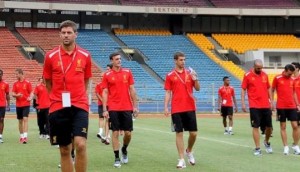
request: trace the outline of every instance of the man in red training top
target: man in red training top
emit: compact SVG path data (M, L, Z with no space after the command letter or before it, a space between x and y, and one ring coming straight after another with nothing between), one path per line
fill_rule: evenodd
M294 80L292 77L295 70L295 68L292 64L288 64L287 66L286 64L284 71L279 75L274 78L272 86L272 96L273 98L276 90L277 94L277 101L276 105L277 113L277 117L280 122L281 136L284 147L283 151L284 155L288 155L289 153L289 147L287 142L286 127L286 120L287 120L291 121L293 141L292 148L294 150L294 154L299 155L300 155L300 150L298 144L299 140L298 125L298 117L297 113L300 109L299 103L297 97L295 90Z
M26 80L25 81L23 70L21 69L16 69L16 75L17 81L13 84L12 95L16 100L16 107L17 119L19 120L19 124L20 140L19 138L20 143L26 144L28 141L28 120L30 108L30 103L33 98L32 86L30 82Z
M98 105L99 123L99 133L98 131L97 136L103 143L108 144L110 143L109 136L108 119L104 119L103 112L102 97L103 89L102 82L104 73L101 73L100 76L100 82L96 85L95 89L95 93L97 97L98 101ZM102 135L103 133L103 127L104 129L104 136Z
M89 105L86 91L89 84L89 80L92 76L91 67L91 57L90 53L76 44L75 40L77 37L77 26L73 21L67 20L60 24L60 30L59 34L61 39L61 45L46 53L44 67L43 76L46 82L46 86L48 90L51 104L49 109L50 139L52 145L59 145L61 161L61 170L64 172L73 172L73 166L71 154L72 148L72 140L73 140L76 153L75 164L75 172L83 172L87 171L87 165L86 142L88 130L88 119Z
M251 125L253 129L252 132L253 138L255 145L254 155L257 156L263 155L260 148L260 139L259 128L263 123L266 128L265 133L266 134L264 143L267 153L272 153L273 151L271 145L269 141L272 131L272 116L271 105L272 107L271 98L271 88L269 83L268 76L262 69L263 67L263 62L259 59L255 59L253 69L246 73L244 76L241 87L242 87L241 96L242 106L242 110L246 113L245 96L247 91L250 111L250 119Z
M50 105L49 94L48 92L43 78L39 78L39 82L35 88L34 92L35 98L36 96L38 106L36 107L37 109L37 115L38 125L40 133L40 138L44 138L49 139L49 125L48 121L49 109Z
M120 146L119 139L119 131L124 130L123 145L121 149L122 155L122 162L127 165L128 161L128 155L127 148L131 140L132 135L133 127L132 115L136 116L138 112L137 105L137 99L136 92L134 86L134 81L132 73L129 69L121 68L121 55L118 53L113 53L109 56L112 66L113 66L111 70L107 71L104 75L102 83L103 85L103 92L102 96L103 108L103 117L109 117L110 127L112 131L112 139L113 149L115 157L114 167L119 168L121 167L121 160L119 156L119 150Z
M10 103L9 88L9 84L3 80L3 70L0 69L0 144L4 142L3 140L3 136L2 136L4 128L4 124L5 112L10 110Z
M171 99L171 108L172 126L176 134L176 143L179 156L179 161L177 165L178 169L186 168L186 164L184 158L184 154L186 154L188 161L191 165L195 165L195 159L192 152L192 149L197 137L197 129L196 108L195 99L193 95L193 89L200 91L200 85L197 77L197 73L191 69L189 70L185 69L185 55L181 52L175 52L174 57L175 69L167 74L164 87L166 91L165 94L164 107L165 105L165 116L169 116L170 114L168 106ZM183 131L189 131L188 145L186 149L184 148Z
M224 84L223 86L219 88L218 95L218 109L221 113L221 115L223 118L223 123L225 130L224 134L227 135L225 134L233 135L233 103L234 101L235 108L235 112L239 111L238 110L236 101L234 88L231 86L230 85L230 81L229 77L225 76L223 79ZM229 122L229 126L227 129L227 123L226 119L228 116Z

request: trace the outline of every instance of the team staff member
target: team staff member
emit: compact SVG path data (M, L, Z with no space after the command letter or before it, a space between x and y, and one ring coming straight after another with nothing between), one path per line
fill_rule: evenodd
M39 78L39 82L41 82L35 87L34 94L37 100L37 113L38 125L40 133L40 138L44 138L49 139L49 124L48 119L50 103L49 96L45 83L43 78Z
M60 149L61 163L61 170L64 172L69 172L73 171L73 167L71 155L72 143L71 145L73 139L76 153L75 164L75 172L85 172L87 169L87 164L86 143L88 128L88 117L89 105L86 91L88 87L89 81L92 75L91 70L91 57L89 52L78 46L75 42L78 34L76 24L72 21L68 20L62 22L60 25L60 31L61 45L48 52L45 57L43 76L46 82L46 86L48 90L51 104L49 109L50 139L52 145L58 144Z
M19 124L20 140L19 138L20 143L26 144L28 141L28 119L30 108L30 103L33 98L32 86L30 82L24 79L23 70L18 68L18 69L14 70L16 71L16 75L17 81L13 84L12 95L16 100L16 108L17 118L19 122Z
M256 147L254 151L254 156L262 155L260 147L260 142L259 127L261 127L261 124L264 123L266 127L266 134L264 143L267 153L273 153L271 145L269 141L272 131L272 116L271 105L272 107L271 98L271 90L267 74L262 71L263 65L262 61L259 59L254 60L254 67L250 71L246 73L243 79L241 87L242 87L241 96L242 105L242 109L245 113L246 111L245 98L245 94L247 90L250 112L250 119L251 125L253 129L252 131L254 142Z
M222 118L223 116L223 125L225 129L225 130L224 134L228 134L233 135L233 103L234 101L235 108L235 112L239 111L238 110L236 101L234 88L231 86L230 85L230 81L229 77L225 76L223 79L224 84L223 86L219 88L218 95L218 101L219 107L218 109L221 113ZM227 129L227 123L226 119L228 116L229 122L229 126Z
M103 89L102 82L104 73L101 73L100 76L100 82L96 85L95 89L95 93L97 97L98 101L98 105L99 123L99 131L97 135L97 136L103 143L108 144L110 143L108 138L109 136L108 119L106 120L104 119L103 114L102 97ZM104 136L102 135L103 133L103 127L104 129Z
M291 123L291 125L293 130L292 134L293 138L292 150L293 149L295 154L300 155L300 150L298 145L299 139L298 126L298 122L297 109L299 112L300 108L299 104L295 90L294 80L292 76L295 70L294 66L292 64L288 64L287 66L286 64L284 71L279 75L274 78L272 86L272 97L274 97L275 90L277 93L277 104L276 102L277 114L278 120L280 121L280 125L282 141L284 146L284 151L282 152L286 155L290 154L289 153L289 149L287 141L286 128L286 121L287 119L292 122Z
M200 91L200 85L198 81L196 72L185 69L185 55L181 52L175 52L174 57L175 69L167 74L165 84L165 98L164 102L165 108L165 116L169 116L170 114L168 107L169 103L171 99L171 110L172 122L174 129L176 133L176 144L178 152L180 158L176 168L185 168L186 164L184 158L184 152L188 159L188 160L191 165L195 165L195 159L192 152L193 146L196 140L197 134L196 108L195 104L195 100L193 94L193 87L196 91ZM189 136L187 149L185 151L184 149L183 130L189 131Z
M112 53L109 57L110 61L113 66L111 70L105 73L103 79L103 95L102 99L103 103L103 116L107 118L109 114L110 129L112 130L112 139L113 149L115 157L114 167L119 168L121 167L121 161L119 157L119 130L124 130L123 145L121 150L122 152L122 162L127 165L128 161L128 155L127 148L131 140L131 133L133 129L132 114L137 115L138 110L137 107L137 101L136 92L134 86L134 81L133 76L130 70L121 67L121 55L118 53ZM106 109L108 105L109 109Z
M300 67L300 63L298 62L292 62L292 66L293 64L295 68L294 77L294 82L295 92L297 96L298 100L299 103L300 101L300 72L299 74ZM298 133L300 139L300 112L298 111L297 110L298 118Z
M3 70L0 69L0 144L4 142L3 140L3 136L2 136L4 128L4 125L5 111L9 111L10 109L10 103L9 88L9 84L3 80Z

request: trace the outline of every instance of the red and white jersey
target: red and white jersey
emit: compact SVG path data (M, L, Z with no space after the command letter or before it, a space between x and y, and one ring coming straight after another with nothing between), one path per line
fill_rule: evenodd
M9 84L6 82L2 80L0 82L0 107L5 107L7 106L6 95L9 94Z
M228 107L232 107L233 105L233 97L235 96L235 92L233 87L231 86L223 86L219 88L218 93L221 98L222 102L221 101L221 106Z

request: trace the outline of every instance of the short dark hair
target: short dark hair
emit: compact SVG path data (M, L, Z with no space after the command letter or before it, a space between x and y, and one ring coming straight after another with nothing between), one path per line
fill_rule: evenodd
M291 64L295 66L295 68L296 68L300 69L300 63L298 62L292 62Z
M295 71L295 67L291 64L287 64L284 69L286 70L284 71L289 71L287 70L294 72Z
M21 68L17 68L15 71L19 73L17 74L22 74L23 75L24 74L22 69Z
M223 79L224 82L227 78L228 79L230 78L228 76L224 76Z
M176 52L174 55L174 60L177 60L179 56L180 57L185 57L185 54L182 52Z
M60 23L60 27L59 28L61 32L62 28L68 27L72 27L73 31L76 32L77 32L77 28L76 23L70 20L66 20Z
M112 64L111 64L107 64L107 68L108 66L111 70L113 66Z
M120 55L120 53L116 52L113 53L109 55L109 59L112 60L113 58L114 57Z

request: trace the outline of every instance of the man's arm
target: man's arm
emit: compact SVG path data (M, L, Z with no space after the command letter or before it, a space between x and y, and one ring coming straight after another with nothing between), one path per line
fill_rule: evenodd
M169 116L170 112L169 114L168 106L170 101L171 95L171 91L170 90L166 90L165 95L164 104L165 112L165 116Z
M242 108L243 112L246 112L245 97L245 94L246 90L242 88L241 91L241 98Z
M222 99L220 95L218 95L218 111L222 110L221 109Z
M235 112L238 112L238 108L236 98L234 94L233 96L232 96L235 107Z
M269 88L268 91L269 98L270 100L271 110L274 110L275 108L275 104L274 99L275 89Z
M130 85L129 90L130 94L134 109L134 113L137 113L138 112L137 105L137 100L136 91L134 85Z
M200 84L198 80L194 80L195 84L194 85L195 90L198 91L200 90Z
M6 100L7 104L6 109L8 111L10 111L10 97L9 93L6 93Z
M90 81L89 77L88 79L85 79L85 91L87 92L90 82Z
M102 98L103 112L103 116L106 118L108 118L107 102L108 98L108 89L106 88L104 88L102 94Z
M50 93L52 89L52 81L49 79L45 79L45 82L48 93Z

